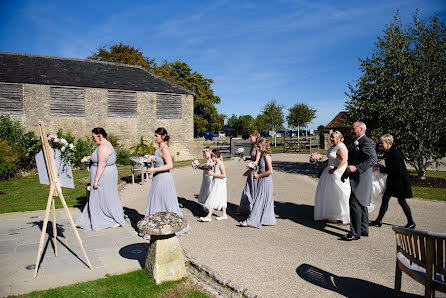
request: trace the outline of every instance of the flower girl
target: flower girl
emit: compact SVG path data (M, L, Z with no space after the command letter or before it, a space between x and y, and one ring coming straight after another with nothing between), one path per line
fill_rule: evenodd
M226 177L226 173L224 165L220 158L220 153L217 149L213 149L211 155L212 160L216 163L213 172L212 170L208 171L208 175L213 177L211 185L211 189L208 197L204 205L209 211L208 215L205 217L200 217L200 221L205 222L209 222L212 220L212 216L214 209L218 210L222 210L222 214L220 217L216 217L217 220L226 220L227 218L226 210L227 206L227 200Z
M211 187L211 183L213 178L209 175L207 171L204 167L200 167L201 170L203 170L203 178L200 190L198 197L198 202L199 202L203 204L205 203L209 195ZM203 149L203 153L207 161L211 160L211 152L208 147L207 149Z

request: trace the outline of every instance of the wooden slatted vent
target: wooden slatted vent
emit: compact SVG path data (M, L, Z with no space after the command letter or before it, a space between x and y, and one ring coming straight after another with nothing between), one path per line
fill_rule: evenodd
M108 116L110 117L137 118L137 105L136 92L122 91L108 90Z
M13 114L23 114L23 84L4 83L0 83L0 113Z
M173 94L156 94L156 119L180 119L182 118L181 95Z
M54 116L84 117L85 115L84 109L85 103L84 89L80 88L56 87L51 87L50 91L51 101L51 115Z

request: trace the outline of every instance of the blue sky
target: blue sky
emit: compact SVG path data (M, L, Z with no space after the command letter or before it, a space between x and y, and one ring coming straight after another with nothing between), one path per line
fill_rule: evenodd
M408 24L417 7L420 18L427 18L438 13L444 20L446 13L446 1L425 0L363 1L287 1L111 1L14 1L0 0L0 51L67 57L85 58L101 46L122 42L138 48L146 55L160 62L163 58L169 61L182 60L194 70L214 80L213 91L222 99L217 110L228 115L259 114L266 103L273 99L286 106L285 111L296 103L304 103L317 110L317 116L308 127L315 128L321 124L325 125L339 112L343 110L346 97L347 85L361 76L358 58L364 58L370 55L377 38L398 10L404 24Z

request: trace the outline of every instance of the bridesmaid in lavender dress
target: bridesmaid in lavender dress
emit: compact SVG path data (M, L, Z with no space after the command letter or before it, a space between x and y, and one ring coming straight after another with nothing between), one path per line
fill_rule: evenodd
M255 195L257 181L254 181L253 174L251 171L247 170L242 176L247 176L247 180L244 188L242 194L239 207L237 209L236 213L239 214L246 214L246 215L250 213ZM257 149L257 143L260 137L260 136L257 130L254 130L249 132L249 140L251 143L251 150L249 159L253 160L257 164L260 158L260 153ZM247 159L244 155L243 159L245 160Z
M146 172L153 173L153 178L147 201L145 216L149 216L152 214L159 212L172 212L182 216L182 213L179 207L178 200L173 178L169 170L173 168L171 153L166 143L169 139L166 129L161 127L156 130L154 139L159 147L155 153L156 160L153 168L148 168ZM175 234L180 235L190 230L189 224L186 228ZM150 235L144 234L139 234L147 240L150 239Z
M116 154L111 144L106 140L107 134L103 128L98 127L92 130L92 137L96 145L98 146L91 156L92 165L90 171L90 182L92 186L89 200L83 210L82 214L76 221L76 225L86 230L98 231L106 228L123 226L125 225L124 214L117 187L118 181L118 172L115 164L116 160Z
M263 225L276 225L276 221L274 211L273 182L272 178L273 168L272 169L271 151L269 143L266 139L260 139L258 142L258 148L261 154L261 157L258 164L259 165L259 169L257 173L253 173L254 179L258 181L250 215L245 222L240 222L240 225L245 227L249 226L259 228Z

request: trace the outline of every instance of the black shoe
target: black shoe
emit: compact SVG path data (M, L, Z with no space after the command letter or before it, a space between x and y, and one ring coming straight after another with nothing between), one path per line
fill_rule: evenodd
M361 233L361 236L368 237L369 234L367 233Z
M350 234L348 234L341 237L341 239L345 241L359 240L361 238Z
M382 222L383 221L379 220L380 221L376 220L371 222L370 221L369 226L375 226L380 227L382 226Z
M413 222L411 223L409 223L404 226L406 228L411 229L415 229L416 228L416 224Z

